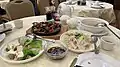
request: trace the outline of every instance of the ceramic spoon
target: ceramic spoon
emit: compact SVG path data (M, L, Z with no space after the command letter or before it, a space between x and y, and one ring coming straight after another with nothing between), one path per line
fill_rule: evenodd
M92 40L93 44L94 42L94 50L95 54L99 54L99 51L97 47L96 43L98 40L97 36L93 35L91 36Z

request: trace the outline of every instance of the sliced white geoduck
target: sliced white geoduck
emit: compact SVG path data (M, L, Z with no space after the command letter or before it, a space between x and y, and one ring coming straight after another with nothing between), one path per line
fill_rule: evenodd
M16 52L17 58L25 57L24 56L24 54L22 50L23 50L23 46L17 46L17 54Z
M12 49L7 52L9 54L16 54L17 51L15 51Z
M16 56L16 58L19 58L24 57L24 53L22 52L23 48L23 46L19 45L21 46L12 45L7 46L11 49L6 53L11 54L17 55ZM17 47L17 50L14 50L14 47Z
M16 53L18 59L19 58L24 57L24 53L21 51Z

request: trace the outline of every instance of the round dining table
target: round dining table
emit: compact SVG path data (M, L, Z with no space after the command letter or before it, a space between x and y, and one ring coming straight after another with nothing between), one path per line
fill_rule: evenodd
M101 18L109 22L110 23L114 22L116 18L115 15L113 8L113 5L105 2L99 2L100 6L104 7L103 8L99 8L95 6L93 6L91 5L95 3L95 1L91 1L87 0L86 3L86 5L77 5L77 2L73 1L73 4L69 4L69 1L64 2L60 3L58 7L58 11L60 15L67 15L71 17L77 17L75 16L84 17L92 17Z
M79 54L69 51L68 51L67 55L62 59L58 60L53 60L51 59L44 53L36 59L30 62L25 63L21 64L14 64L8 63L4 61L1 59L0 60L0 67L70 67L70 65L75 57L77 57ZM11 32L7 33L5 38L0 44L0 46L5 45L3 44L7 43L12 40L21 36L24 36L26 34L26 30L27 30L31 27L33 22L38 22L45 21L46 17L47 16L43 15L41 16L37 16L27 17L19 19L19 20L23 20L23 28L17 29L16 27L15 29L14 21L16 20L10 21L6 24L11 24L13 26L13 30ZM115 47L113 51L106 51L102 49L100 49L100 52L110 56L117 60L120 60L120 45L119 40L120 42L120 40L116 38L116 42L118 42L119 44L115 45ZM120 36L120 30L119 30L116 28L110 25L109 26L116 34ZM114 37L115 37L111 32L110 34Z

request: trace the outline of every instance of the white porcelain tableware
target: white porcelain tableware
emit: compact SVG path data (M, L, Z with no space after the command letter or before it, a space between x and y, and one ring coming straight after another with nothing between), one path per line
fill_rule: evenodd
M80 25L79 23L77 29L79 29L91 32L92 33L98 35L104 35L108 34L107 28L105 27L99 27L98 25L101 23L106 23L107 25L110 24L106 21L98 18L86 18L82 20L81 21Z
M81 23L79 22L81 21L76 18L71 18L69 19L68 19L66 23L67 23L70 29L76 29L78 24Z
M22 44L22 41L24 41L24 39L20 39L21 37L16 38L14 40L12 40L9 42L2 45L0 48L0 57L4 61L9 63L12 63L12 64L21 64L21 63L26 63L31 61L34 60L39 57L39 56L42 55L43 52L44 52L44 49L43 50L45 43L44 41L42 41L42 47L41 50L39 50L39 53L36 55L32 57L29 58L24 60L24 59L23 60L12 60L12 59L8 58L8 52L6 52L6 49L8 47L8 44L9 46L11 45L12 46L12 45L16 45L16 46L19 45L20 42ZM24 37L24 36L23 36ZM20 40L19 39L20 39ZM27 41L26 41L27 42ZM37 48L37 47L36 47ZM34 49L35 49L35 48Z
M45 52L49 58L54 59L61 59L65 57L68 51L67 47L66 46L63 42L59 40L55 40L49 39L50 41L54 41L52 42L46 42L45 48Z
M0 25L0 32L4 31L5 30L12 29L13 28L11 24L9 24L5 23L5 29L3 24Z
M23 27L23 20L17 20L19 19L15 20L14 19L15 28L19 29Z
M99 1L96 1L92 4L95 6L99 6Z
M110 36L103 36L103 38L102 36L100 40L101 40L100 44L101 42L101 48L105 50L109 50L107 51L113 50L115 45L115 41L114 37Z
M86 31L80 30L70 30L64 33L60 36L60 40L66 45L67 45L67 46L69 50L76 53L80 53L92 51L94 50L94 44L92 42L91 37L92 33ZM98 40L99 41L95 44L98 46L99 46L100 41ZM80 38L79 36L80 33ZM77 36L78 36L78 37L77 38ZM72 40L74 41L71 41ZM74 44L73 45L73 43L74 43ZM85 45L86 45L86 46L85 47Z
M113 58L112 57L102 53L96 54L93 52L87 52L89 53L85 53L81 54L77 57L78 59L75 65L75 66L78 65L82 67L119 67L120 65L120 61L117 60Z
M70 17L67 15L63 15L60 17L60 21L62 25L66 25L68 23L66 23L68 19L69 21Z

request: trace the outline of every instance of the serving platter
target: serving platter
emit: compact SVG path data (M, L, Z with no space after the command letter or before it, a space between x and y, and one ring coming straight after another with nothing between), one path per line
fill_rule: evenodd
M62 33L66 32L68 29L68 25L62 25L61 28L60 32L57 34L50 36L42 36L40 37L51 39L59 40L60 37ZM26 34L35 34L32 32L32 28L29 28L26 32ZM39 36L40 36L40 35L39 34Z
M21 37L17 37L19 38L16 38L13 40L7 43L3 44L0 48L0 58L4 61L9 63L16 64L26 63L34 60L40 56L40 54L41 56L44 51L45 40L44 42L42 39L42 46L40 50L39 49L38 54L32 57L26 59L18 60L13 60L8 57L8 52L6 52L6 47L7 49L8 45L13 45L13 44L17 45L19 41L17 40Z
M73 52L78 53L80 53L92 51L94 50L94 46L92 42L91 44L91 37L92 33L86 31L80 30L70 30L66 32L61 35L60 40L67 45L68 49ZM79 41L80 41L81 37L84 37L82 41L81 39L81 43L83 40L85 40L84 44L82 43L78 44L78 45L77 44L75 45L70 44L73 43L69 41L71 38L71 33L72 35L75 34L76 36L76 33L79 33L84 35L82 36L78 39L76 40ZM98 41L97 44L98 47L100 42L100 41ZM78 48L72 48L75 46L76 47L77 45L77 47ZM86 44L89 44L85 46L84 45ZM74 37L73 35L72 37ZM70 35L70 36L69 37L69 35ZM75 40L75 39L74 38L74 40ZM82 46L82 47L81 48L81 46ZM83 46L84 46L85 47L83 47Z
M76 66L87 67L119 67L120 66L120 62L119 61L115 59L110 56L107 55L103 53L96 54L93 52L90 52L81 54L77 57L77 61L75 65L74 66L78 65Z

